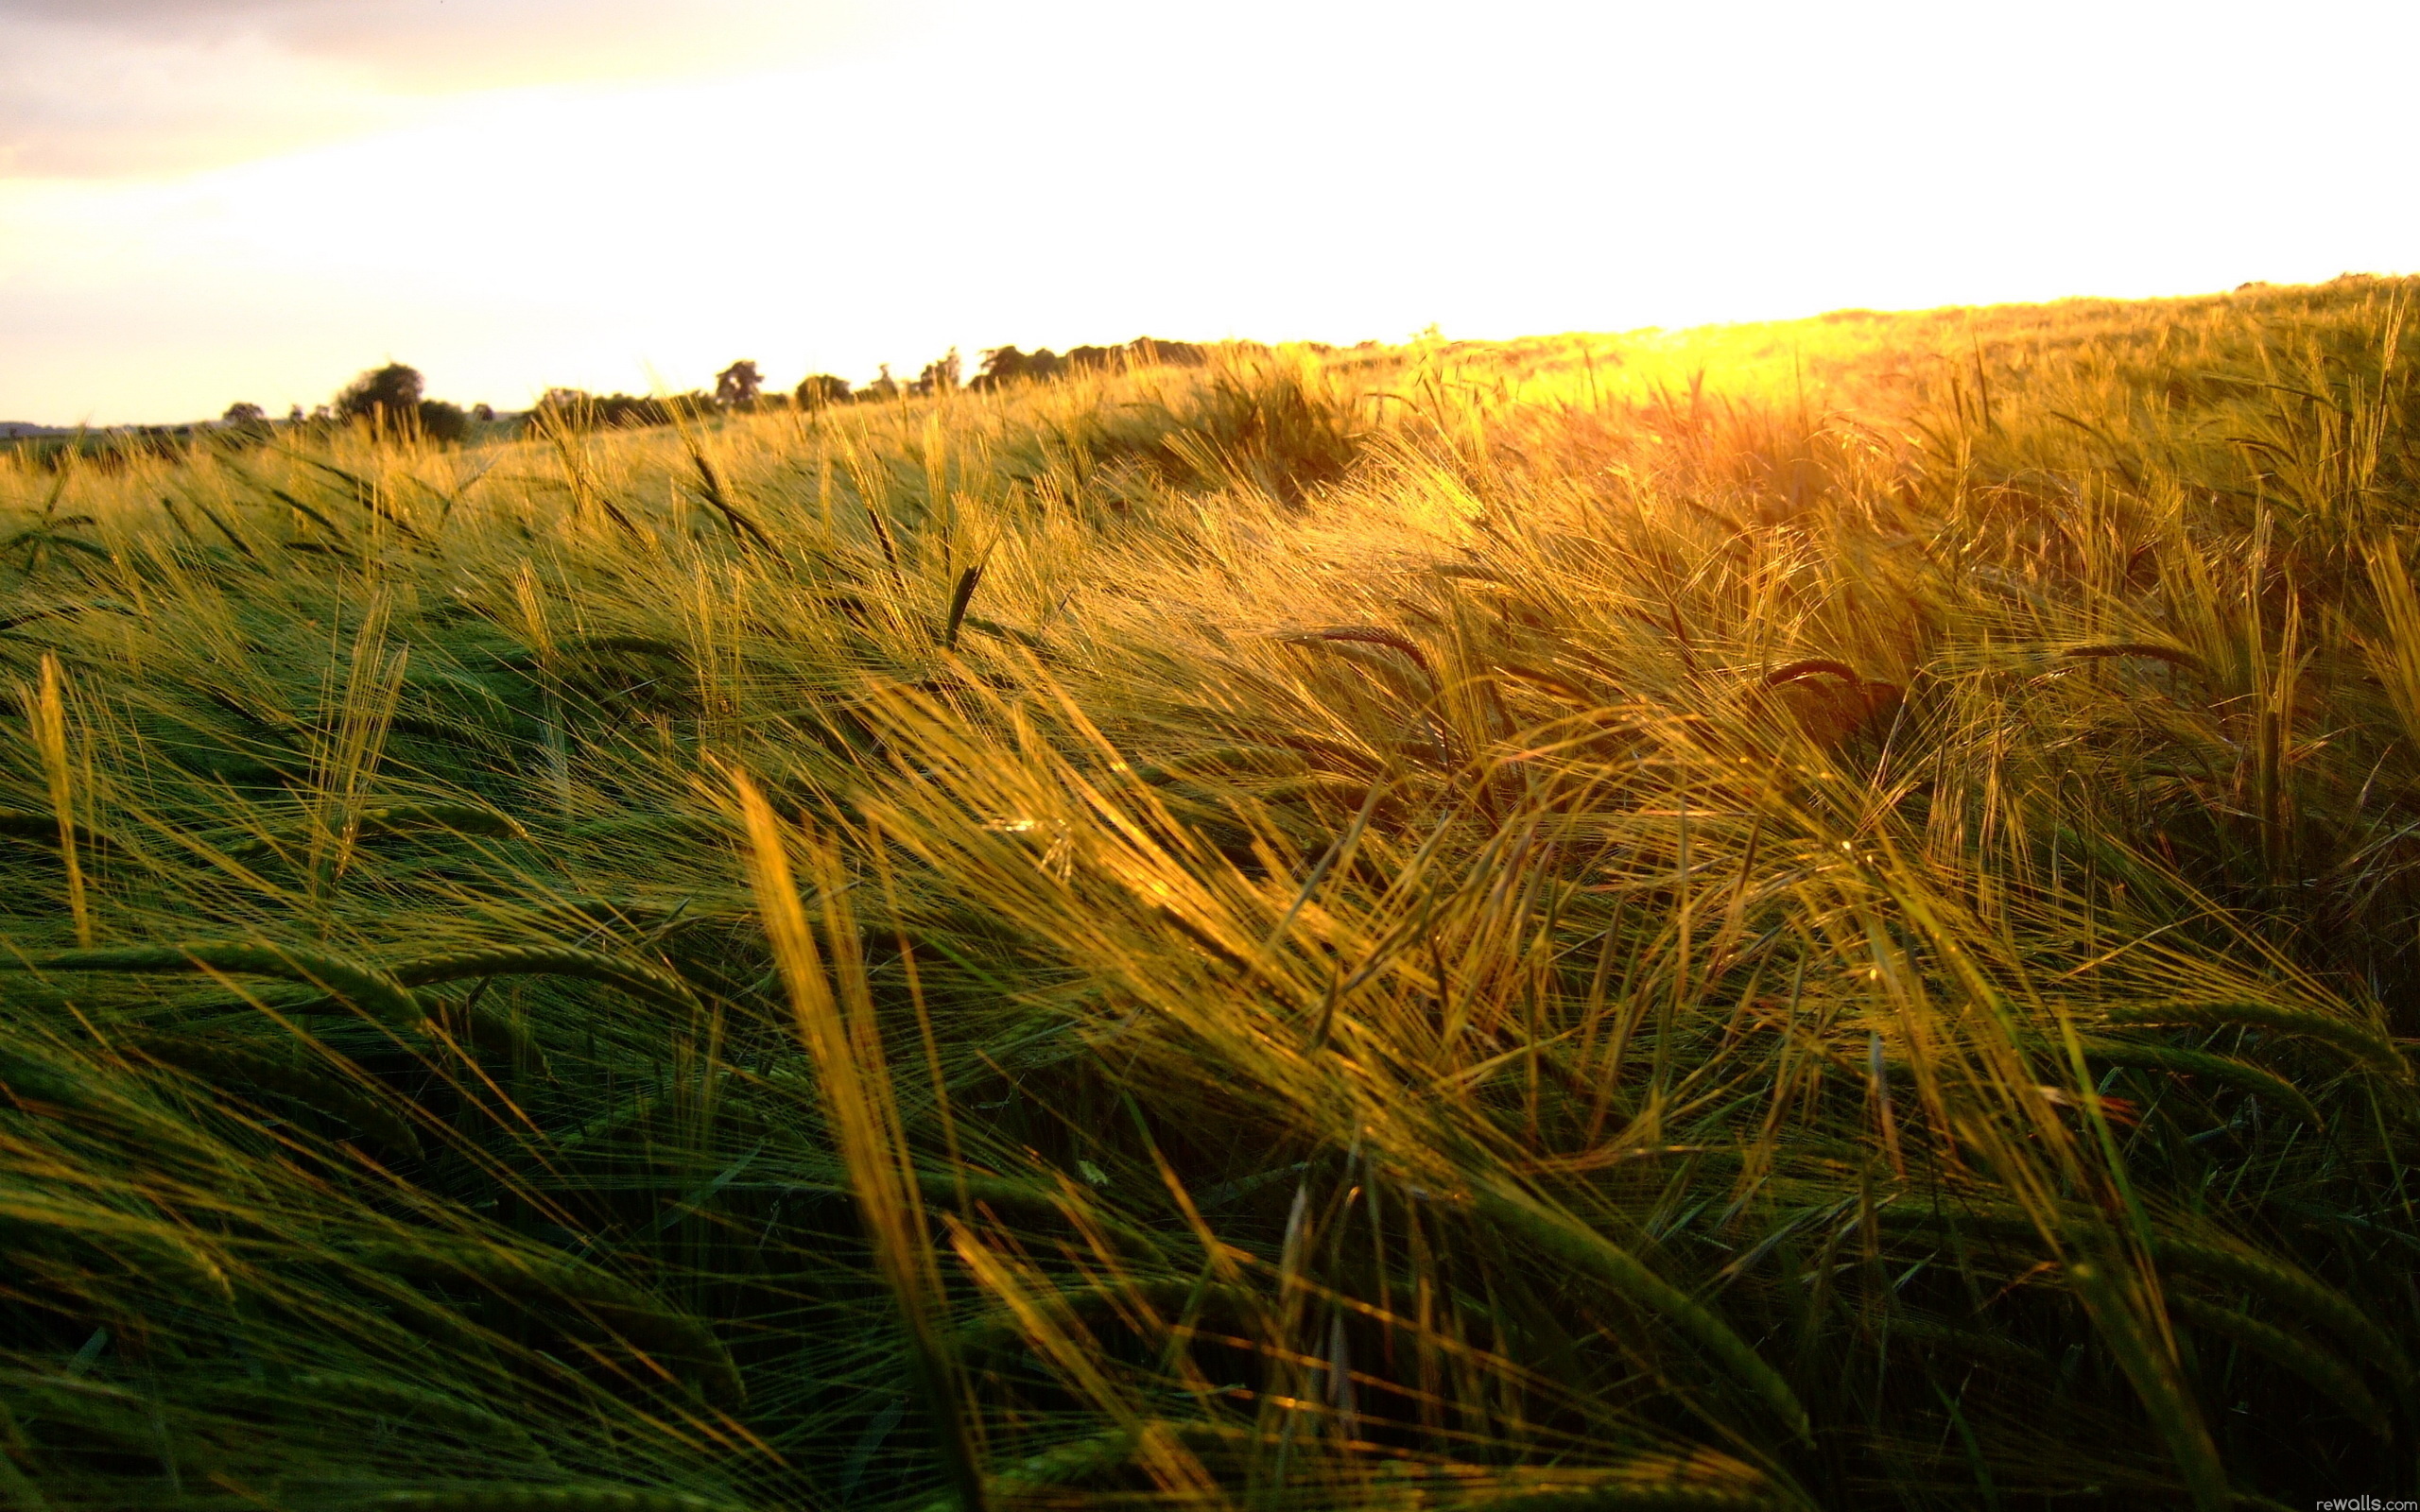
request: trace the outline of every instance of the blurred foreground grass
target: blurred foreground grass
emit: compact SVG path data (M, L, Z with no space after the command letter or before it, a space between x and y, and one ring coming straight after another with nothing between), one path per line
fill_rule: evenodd
M2246 1506L2420 1485L2413 963L2420 941L2420 404L2398 344L2408 284L2360 282L2190 301L1873 316L1670 335L1264 354L988 393L470 450L235 448L55 470L0 459L0 1499L26 1508L586 1509L1144 1505L1443 1509Z

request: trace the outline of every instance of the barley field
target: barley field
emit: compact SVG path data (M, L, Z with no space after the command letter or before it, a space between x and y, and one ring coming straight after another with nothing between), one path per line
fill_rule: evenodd
M1323 352L1288 347L994 389L441 448L354 430L198 438L181 453L0 454L0 1500L19 1507L607 1512L1145 1507L1510 1512L1648 1509L2270 1507L2420 1486L2420 1087L2419 423L2403 282L2357 279L2204 299L1830 317L1793 324Z

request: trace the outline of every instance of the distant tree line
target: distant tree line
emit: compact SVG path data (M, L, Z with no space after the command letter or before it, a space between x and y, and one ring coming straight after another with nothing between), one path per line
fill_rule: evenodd
M362 424L381 434L448 443L462 441L473 422L492 422L496 419L494 409L483 403L469 407L426 397L423 373L408 365L393 362L363 372L310 416L295 404L284 422L286 426ZM217 424L220 431L241 437L265 438L276 429L261 404L239 401L227 408Z
M712 415L719 408L713 395L699 390L668 396L636 396L618 392L600 395L571 387L549 388L527 416L527 421L542 426L579 430L645 427L664 425Z
M719 412L748 412L779 407L811 412L838 405L928 396L960 389L990 390L1014 381L1045 380L1127 365L1202 366L1210 360L1211 349L1202 344L1143 337L1116 346L1080 346L1062 354L1044 349L1028 354L1013 345L984 352L979 370L970 382L964 375L962 359L956 348L924 366L915 379L902 384L885 363L874 379L861 387L827 371L809 374L787 395L769 392L758 362L738 360L717 374L715 389L666 396L599 395L574 388L550 388L529 417L540 423L592 429L654 426L700 418Z
M1128 365L1203 366L1209 361L1210 349L1202 344L1162 340L1145 336L1118 346L1079 346L1061 355L1046 348L1028 353L1012 345L985 351L981 369L968 387L977 390L996 388L1020 380L1048 380L1076 373Z
M662 396L598 394L573 387L550 387L525 418L526 423L582 430L660 426L727 413L783 406L809 412L841 404L935 395L965 388L980 391L1132 365L1203 366L1211 359L1210 346L1145 336L1115 346L1080 346L1059 354L1045 347L1029 353L1012 345L984 351L979 369L970 382L956 348L924 366L917 378L902 385L883 364L875 379L860 387L832 373L810 373L787 395L765 393L766 381L755 360L737 360L717 374L714 389ZM310 416L296 404L282 424L363 425L382 434L449 444L465 438L473 422L493 422L498 417L487 404L467 407L426 396L423 373L406 364L393 362L365 371ZM279 426L258 404L241 402L229 405L216 428L228 436L266 438Z

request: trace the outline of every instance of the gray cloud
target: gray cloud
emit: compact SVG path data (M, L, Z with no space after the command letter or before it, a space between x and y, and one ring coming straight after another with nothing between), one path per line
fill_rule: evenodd
M699 76L810 58L869 28L869 0L0 0L0 175L80 177L170 172L231 162L357 132L407 117L417 97L515 86Z
M779 27L786 19L826 27L836 17L861 8L842 0L683 0L678 4L652 4L635 0L0 0L0 22L31 20L102 31L134 32L149 38L216 38L248 33L289 39L310 45L406 44L420 38L513 35L536 26L563 31L714 31L738 21L756 27Z
M8 0L0 5L0 19L36 19L82 22L98 26L130 25L151 26L214 26L268 11L359 9L355 0Z

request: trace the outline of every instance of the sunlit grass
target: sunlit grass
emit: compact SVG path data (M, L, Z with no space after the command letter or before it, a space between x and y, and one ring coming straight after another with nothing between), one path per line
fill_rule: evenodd
M2409 1484L2415 1434L2411 977L2420 906L2420 602L2406 544L2420 475L2394 283L2143 305L2100 303L1320 354L1293 350L1000 391L451 452L343 438L1 469L2 893L0 1492L26 1506L580 1508L1143 1504L1408 1508L2240 1505Z

